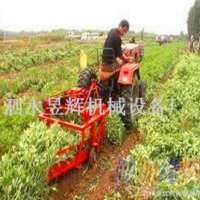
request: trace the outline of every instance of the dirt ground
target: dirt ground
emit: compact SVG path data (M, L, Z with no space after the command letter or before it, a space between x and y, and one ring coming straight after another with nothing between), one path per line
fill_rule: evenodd
M49 200L75 200L73 199L101 200L105 195L109 194L118 187L118 185L115 180L116 171L116 167L118 162L119 157L123 157L128 155L130 150L134 148L135 144L140 142L143 140L143 136L136 132L135 133L129 134L126 139L120 147L118 147L108 142L103 150L94 166L86 171L87 167L87 163L84 163L79 170L74 170L62 177L56 180L59 186L58 193L52 194Z

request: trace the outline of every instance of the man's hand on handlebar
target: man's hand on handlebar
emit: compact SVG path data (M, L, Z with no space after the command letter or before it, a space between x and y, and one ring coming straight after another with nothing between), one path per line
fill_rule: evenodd
M128 57L128 62L130 63L132 63L136 60L132 57Z
M122 60L126 63L132 63L136 60L132 57L128 57L123 54L120 58Z

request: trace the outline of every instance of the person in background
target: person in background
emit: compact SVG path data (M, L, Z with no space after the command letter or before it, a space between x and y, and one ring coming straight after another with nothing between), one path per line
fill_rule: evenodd
M168 38L165 34L164 39L164 40L165 45L168 41Z
M159 39L158 35L156 35L156 43L157 43Z
M165 41L163 40L165 40L165 36L163 34L161 37L160 35L159 44L162 45L163 45Z
M194 44L195 40L193 34L190 39L190 52L191 52L195 53L194 46Z

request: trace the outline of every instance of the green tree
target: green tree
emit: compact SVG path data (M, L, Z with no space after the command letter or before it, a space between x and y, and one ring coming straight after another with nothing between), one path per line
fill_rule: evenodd
M104 35L104 32L102 31L100 31L99 34L100 37Z
M188 16L187 25L188 23L188 33L189 37L192 35L194 35L196 39L200 36L200 0L196 0L194 4L190 9Z

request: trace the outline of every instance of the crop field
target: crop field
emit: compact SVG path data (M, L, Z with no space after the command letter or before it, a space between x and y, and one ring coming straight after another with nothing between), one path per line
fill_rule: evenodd
M179 61L174 67L173 71L165 82L159 86L159 88L153 95L158 99L162 99L161 105L165 107L163 115L158 115L152 116L152 110L150 109L146 110L146 115L139 118L138 127L140 133L145 135L145 138L142 143L136 145L130 152L126 159L124 171L122 169L122 182L125 184L120 188L114 191L112 195L104 197L107 199L131 199L140 196L146 195L146 199L163 199L163 192L170 191L170 195L165 193L165 199L198 199L199 183L199 112L197 108L199 103L199 84L197 80L199 76L199 65L200 61L199 58L193 55L184 54L179 57ZM136 168L130 171L131 167L125 168L130 164L130 160L135 163ZM173 112L172 109L172 99L176 99L173 104ZM187 194L182 194L182 191L186 191ZM127 194L123 194L125 190ZM177 193L179 194L177 198Z
M185 42L175 42L160 46L150 38L145 38L145 54L143 59L140 63L141 78L147 82L146 104L143 109L144 115L139 114L132 134L127 133L118 115L108 116L106 120L106 127L107 145L94 166L86 172L84 163L79 172L75 170L65 175L51 184L47 183L47 173L49 167L67 158L71 158L77 153L77 149L60 157L56 156L55 152L65 147L78 144L81 140L80 133L67 129L63 130L59 125L55 124L49 127L38 120L39 111L43 111L42 102L44 98L72 88L77 86L78 75L81 70L79 66L79 59L80 51L84 50L89 57L88 64L98 71L97 49L102 48L104 40L86 41L72 41L45 43L40 42L32 44L27 41L18 44L1 44L0 63L0 170L0 200L89 200L100 199L105 200L152 199L164 199L157 191L169 191L173 192L182 191L196 192L200 190L200 165L199 161L200 155L199 148L200 144L199 129L200 85L199 81L200 73L200 57L190 54L184 50ZM163 107L162 115L156 114L152 108L156 100L161 100L159 105ZM171 197L166 195L165 199L194 200L199 197L178 197L172 193ZM119 158L123 158L123 164L118 164ZM37 108L33 109L33 103L37 104ZM144 193L149 195L144 198ZM17 101L11 103L12 99Z

